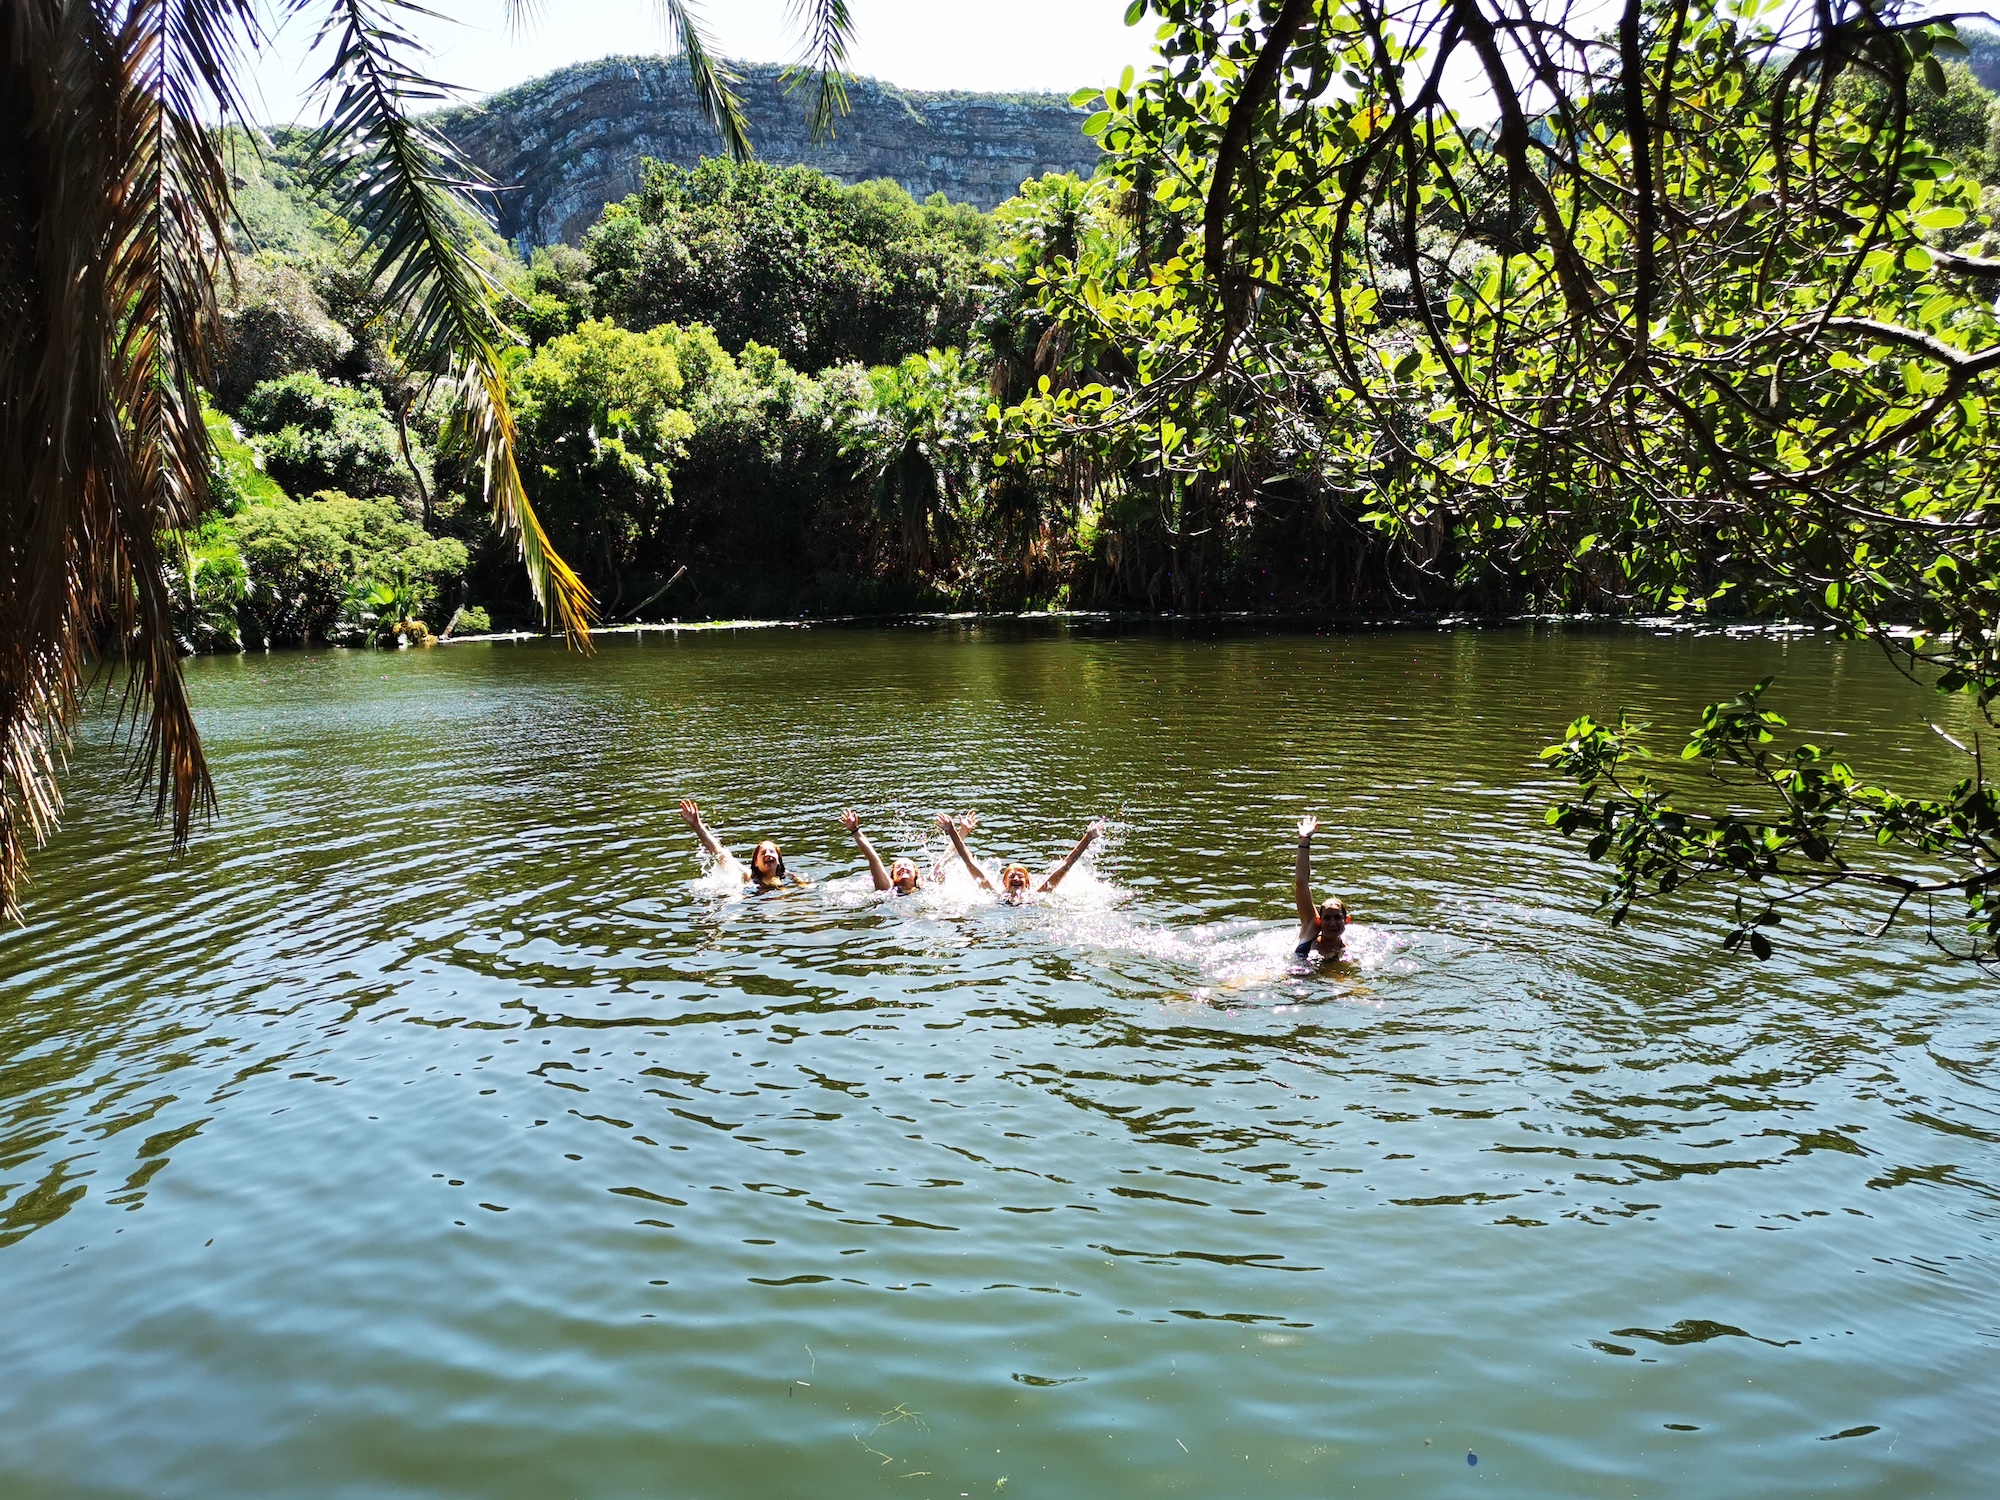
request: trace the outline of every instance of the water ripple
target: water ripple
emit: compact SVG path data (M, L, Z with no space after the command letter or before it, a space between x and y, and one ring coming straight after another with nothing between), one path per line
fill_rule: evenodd
M1045 1493L1433 1491L1479 1479L1519 1490L1658 1493L1981 1493L2000 1345L1999 1032L1980 984L1905 942L1857 943L1832 915L1800 926L1769 965L1720 956L1702 907L1612 932L1593 913L1596 890L1541 830L1540 743L1580 708L1669 722L1773 669L1795 701L1852 731L1843 752L1911 778L1947 770L1921 719L1941 710L1852 646L1543 632L1204 636L981 625L645 640L580 660L535 647L273 656L192 666L224 811L176 861L122 800L117 753L85 735L67 830L39 863L27 926L0 945L0 1265L9 1293L0 1480L25 1493L859 1492L881 1475L910 1492ZM907 901L874 894L834 818L858 805L883 853L940 859L934 813L978 807L982 856L1050 862L1099 814L1113 834L1051 901L1007 908L959 877ZM1357 910L1352 962L1312 973L1293 964L1288 826L1303 804L1325 819L1318 874ZM769 833L814 886L752 899L703 874L673 806L692 792L738 847Z

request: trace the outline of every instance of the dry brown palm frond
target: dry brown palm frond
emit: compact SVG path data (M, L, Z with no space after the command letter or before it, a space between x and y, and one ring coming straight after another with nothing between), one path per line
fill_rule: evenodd
M142 775L182 841L212 792L178 664L161 549L196 519L207 495L208 451L198 403L204 351L212 347L229 186L202 115L230 108L231 37L254 22L243 0L91 4L76 0L21 0L0 10L0 130L11 147L0 173L0 550L0 866L0 912L13 917L27 850L46 836L61 805L56 773L87 673L95 662L125 675Z

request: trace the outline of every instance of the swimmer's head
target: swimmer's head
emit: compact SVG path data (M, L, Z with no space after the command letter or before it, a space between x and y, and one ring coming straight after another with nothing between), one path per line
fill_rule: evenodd
M788 877L779 845L775 841L764 840L757 845L753 853L751 864L752 877L758 884L771 885L782 883Z
M892 889L898 894L910 894L917 889L919 882L919 873L915 862L906 857L896 859L889 870Z
M1319 907L1319 929L1316 941L1321 948L1329 951L1338 948L1350 920L1348 910L1339 898L1331 898Z
M1002 889L1011 896L1021 896L1028 892L1032 879L1030 871L1024 864L1014 863L1008 865L1002 870L1001 879Z

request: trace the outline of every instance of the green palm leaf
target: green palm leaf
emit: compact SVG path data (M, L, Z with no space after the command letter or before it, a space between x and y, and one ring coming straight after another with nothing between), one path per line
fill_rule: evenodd
M835 116L848 108L845 67L847 47L854 30L847 0L792 0L792 16L802 36L802 59L788 76L796 83L812 76L816 85L811 124L811 136L817 143L831 136Z
M591 602L586 587L552 547L521 482L514 454L514 429L499 352L501 334L489 301L501 292L474 259L463 219L470 193L489 185L449 142L413 117L412 108L444 101L451 91L418 69L419 45L398 23L403 16L434 14L407 0L335 0L314 45L331 45L333 57L314 88L329 112L314 141L317 183L336 192L343 213L361 234L383 299L405 316L398 347L411 367L450 381L458 398L464 433L481 466L495 527L518 546L535 595L552 625L561 625L578 644L587 642Z

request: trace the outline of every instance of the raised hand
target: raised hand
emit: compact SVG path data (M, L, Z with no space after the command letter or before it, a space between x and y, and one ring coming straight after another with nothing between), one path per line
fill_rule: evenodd
M956 825L961 833L969 833L977 828L979 819L977 812L969 812L958 816L955 820Z
M861 826L861 818L852 808L844 811L839 815L841 824L850 835L858 833Z
M727 849L720 845L703 823L698 805L690 798L683 798L680 804L680 813L702 847L718 860L734 859Z
M1103 817L1099 817L1092 820L1086 828L1086 837L1092 839L1102 837L1109 831L1109 820Z
M1108 828L1108 819L1096 818L1088 824L1085 831L1065 857L1049 873L1037 888L1040 892L1053 892L1091 845Z
M1297 826L1298 836L1301 840L1308 840L1317 832L1319 825L1319 820L1313 814L1308 813L1299 819Z

